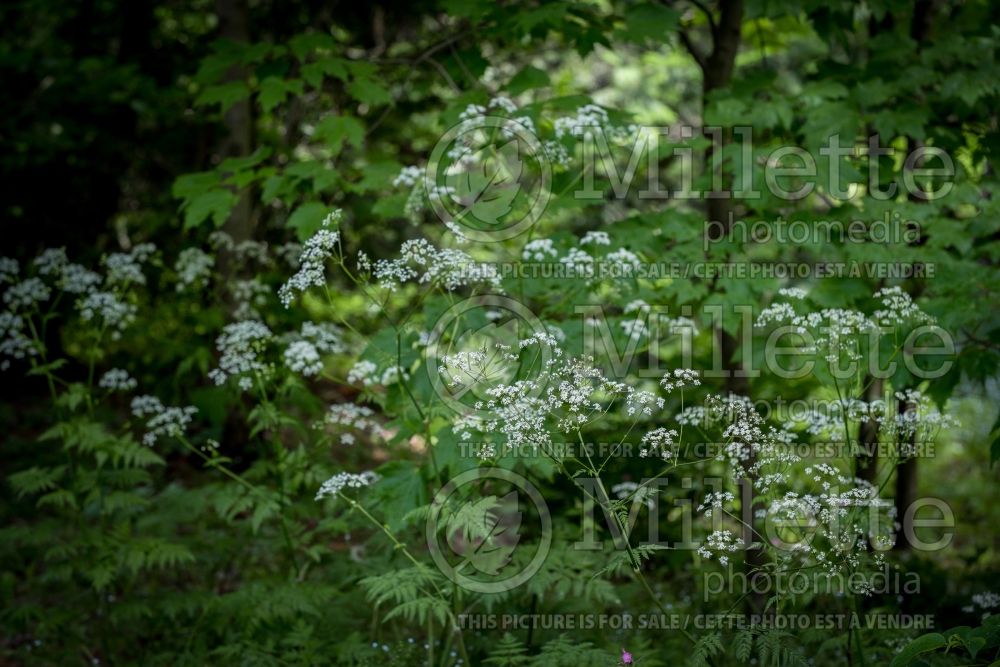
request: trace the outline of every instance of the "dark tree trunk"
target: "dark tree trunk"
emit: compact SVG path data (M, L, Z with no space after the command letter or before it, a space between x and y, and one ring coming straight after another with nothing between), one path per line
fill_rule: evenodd
M251 99L244 99L231 106L224 115L223 122L226 132L219 148L220 157L246 157L253 151L254 133ZM216 0L216 12L219 19L220 37L239 42L248 42L250 38L248 26L248 14L245 0ZM240 193L239 198L224 226L224 230L238 243L253 238L255 229L250 193L246 190ZM245 79L245 73L242 68L236 67L227 72L226 79L230 81Z

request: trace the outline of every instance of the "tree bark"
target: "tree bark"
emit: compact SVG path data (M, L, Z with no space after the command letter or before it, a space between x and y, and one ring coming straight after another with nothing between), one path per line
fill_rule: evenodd
M252 153L254 145L254 128L251 102L249 98L232 105L225 113L222 121L226 131L219 148L219 157L245 157ZM216 10L219 20L219 33L222 38L245 43L250 41L248 25L248 12L245 0L216 0ZM239 194L237 203L233 208L223 228L237 243L253 238L256 225L249 191L244 190ZM226 81L242 80L246 77L243 67L233 67L226 75Z

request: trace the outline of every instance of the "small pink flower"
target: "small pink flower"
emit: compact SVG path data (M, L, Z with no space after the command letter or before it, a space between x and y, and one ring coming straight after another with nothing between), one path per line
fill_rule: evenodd
M632 654L627 651L624 648L622 649L621 662L622 665L630 665L634 664Z

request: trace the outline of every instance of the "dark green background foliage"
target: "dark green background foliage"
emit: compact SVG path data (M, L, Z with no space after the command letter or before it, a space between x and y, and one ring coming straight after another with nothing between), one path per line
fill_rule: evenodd
M969 601L976 594L1000 589L998 478L1000 190L995 162L1000 145L1000 4L982 0L560 2L469 0L414 2L32 0L0 5L0 205L4 255L18 259L25 274L44 247L64 247L71 260L95 267L104 255L155 242L144 285L129 294L140 315L119 339L97 338L79 318L56 316L37 332L45 354L3 372L0 526L0 665L427 664L427 642L437 665L615 665L624 646L646 666L676 664L861 664L988 664L998 657L1000 627ZM459 433L425 381L377 392L344 381L353 360L337 357L320 377L281 376L254 397L208 381L217 361L216 338L244 301L233 285L256 277L263 288L253 313L275 332L294 331L306 320L350 323L344 339L356 358L398 358L418 378L417 331L387 327L343 274L328 271L329 289L284 309L274 294L294 268L277 256L283 244L308 240L331 209L343 209L342 242L349 253L392 258L406 239L444 236L432 213L408 208L409 191L392 185L403 166L423 165L433 145L470 104L485 104L499 94L515 98L540 131L552 133L552 118L594 101L618 124L752 126L754 141L750 165L736 143L722 149L728 175L748 169L764 184L765 158L777 146L801 146L817 157L831 135L863 145L871 135L901 154L920 146L940 147L956 160L952 192L940 200L864 195L846 205L819 193L803 199L665 200L555 197L531 235L566 247L587 231L609 229L616 243L649 262L909 262L937 267L933 279L890 280L864 275L812 281L811 304L871 312L875 290L900 283L958 342L952 371L927 384L901 370L886 386L919 389L963 423L938 434L937 456L901 466L888 485L903 497L938 496L951 505L959 522L948 550L926 554L897 549L890 562L921 579L919 595L797 596L779 601L781 613L936 613L936 635L914 630L702 631L534 630L466 632L461 643L445 627L448 614L466 607L499 613L722 613L748 604L737 594L704 601L700 575L710 566L682 550L648 550L639 565L659 601L655 605L621 554L574 551L584 514L579 491L547 460L502 462L538 483L553 514L557 540L542 570L525 586L495 597L454 595L452 609L421 591L439 582L349 506L313 501L320 484L338 471L376 469L383 479L366 493L367 506L424 563L423 515L442 480L477 463L458 455ZM582 354L581 326L572 304L603 304L623 348L624 305L636 299L697 314L694 368L712 367L711 341L739 333L740 317L728 316L718 332L703 309L768 304L786 280L721 278L574 283L544 278L507 281L504 288L565 334L567 354ZM705 248L704 221L731 215L744 221L881 219L896 214L919 225L919 240L711 243ZM92 390L95 373L126 367L144 394L199 409L186 441L142 445L126 397ZM392 435L387 441L344 447L310 426L333 403L364 402ZM710 379L686 400L694 405L709 392L740 392L758 399L833 397L822 377L788 381L766 374L748 381ZM218 229L239 243L266 243L267 253L221 251L213 274L199 289L180 291L173 261L185 247L209 247ZM386 301L391 320L408 313L429 326L453 301L409 285ZM637 481L657 471L647 459L612 461L610 477ZM680 163L664 145L653 161L666 188L680 189ZM482 260L518 260L525 238L473 255ZM880 185L903 182L902 159L880 158ZM840 167L851 181L868 183L871 161L845 159ZM595 437L614 442L631 429L627 419L609 420ZM553 192L571 191L579 174L555 170ZM664 503L701 494L671 482ZM696 469L700 475L724 475L723 464L709 460ZM699 135L684 142L700 159L709 143ZM678 540L676 517L663 517L663 534ZM726 365L761 363L726 351ZM634 183L646 183L650 162L642 159ZM709 190L711 174L699 169L697 188ZM641 362L661 353L640 347ZM821 161L817 183L830 175Z

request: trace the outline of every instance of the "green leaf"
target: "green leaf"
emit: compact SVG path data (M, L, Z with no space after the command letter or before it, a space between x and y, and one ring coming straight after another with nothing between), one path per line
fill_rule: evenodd
M217 189L199 195L185 205L184 229L191 229L197 227L209 218L217 228L222 226L225 222L238 199L237 195L226 189Z
M388 90L373 80L366 77L361 77L346 85L347 93L360 102L371 105L382 105L392 102L392 97Z
M289 45L293 54L301 61L305 60L306 56L318 50L325 49L333 49L337 44L331 35L313 32L298 35L290 40Z
M324 219L329 212L329 208L323 204L316 202L310 202L301 205L290 215L285 226L296 230L299 239L303 241L309 238L319 230Z
M365 132L362 123L352 116L344 115L342 116L329 116L318 123L315 129L314 138L327 143L330 150L333 155L339 154L345 142L359 148L363 145Z
M548 74L542 70L529 65L520 70L507 84L506 89L511 95L517 95L526 91L545 87L550 85L550 79Z
M238 81L210 86L204 89L196 98L194 104L197 106L205 106L220 105L220 111L224 113L234 104L250 97L250 88L243 82Z
M492 147L483 148L473 156L472 161L476 166L469 171L453 175L455 192L468 214L485 225L497 225L512 210L512 202L520 190L519 179L523 169L523 163L519 154L518 142L513 140L501 147L497 153L493 152Z
M261 82L258 99L264 111L270 111L285 100L289 94L296 94L301 95L303 91L303 85L301 80L286 80L272 76L265 79Z
M945 647L948 643L944 636L938 633L930 633L921 636L912 641L897 654L890 664L890 667L904 667L912 663L921 654Z
M625 14L625 28L621 36L627 41L640 44L648 41L659 43L666 41L668 35L676 29L680 15L677 11L656 3L640 3L629 7Z
M328 57L306 65L302 66L302 78L313 88L321 88L325 77L332 77L342 81L346 81L348 77L348 71L342 58Z

